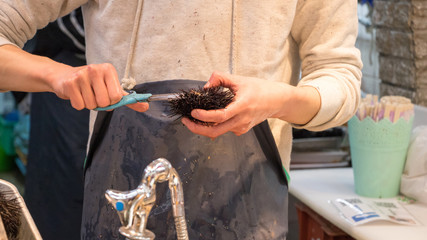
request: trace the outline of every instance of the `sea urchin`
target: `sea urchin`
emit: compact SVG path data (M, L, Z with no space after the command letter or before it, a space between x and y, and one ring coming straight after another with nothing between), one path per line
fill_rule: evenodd
M222 87L218 87L206 88L199 87L198 89L193 88L188 90L181 90L181 93L179 93L177 98L169 100L168 102L171 112L171 117L173 116L186 117L195 122L201 124L209 126L211 124L207 122L203 122L192 117L190 112L194 109L202 109L206 110L223 109L233 101L234 95L230 90Z

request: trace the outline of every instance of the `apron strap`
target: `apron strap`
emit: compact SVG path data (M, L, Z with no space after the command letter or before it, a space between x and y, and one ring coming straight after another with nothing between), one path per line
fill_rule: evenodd
M95 152L105 135L110 124L111 119L114 112L115 111L101 111L97 113L97 115L94 126L92 135L90 141L89 146L89 150L83 165L84 175L85 175L87 169L90 165L92 162L93 157Z
M267 119L254 127L253 128L254 132L261 147L267 159L274 162L277 166L278 174L282 176L278 179L281 179L288 187L288 175L285 169L282 164L281 158L279 152L269 125Z

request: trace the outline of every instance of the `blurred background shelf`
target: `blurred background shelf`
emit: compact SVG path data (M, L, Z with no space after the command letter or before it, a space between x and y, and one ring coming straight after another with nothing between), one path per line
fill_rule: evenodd
M351 165L347 136L347 129L344 125L339 127L333 128L318 132L312 132L301 129L294 129L293 132L294 136L291 157L291 162L290 169L296 169L323 168L342 167L346 167Z

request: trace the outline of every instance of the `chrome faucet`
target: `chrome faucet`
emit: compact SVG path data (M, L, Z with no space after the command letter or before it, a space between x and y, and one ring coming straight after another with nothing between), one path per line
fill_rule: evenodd
M122 225L119 229L120 233L130 240L152 240L156 237L154 233L146 229L147 219L156 199L156 186L157 182L161 182L168 181L170 191L176 230L178 240L188 240L188 235L185 217L183 191L181 181L176 171L166 159L162 158L158 158L149 164L145 169L143 179L136 189L128 191L107 190L105 196L117 211Z

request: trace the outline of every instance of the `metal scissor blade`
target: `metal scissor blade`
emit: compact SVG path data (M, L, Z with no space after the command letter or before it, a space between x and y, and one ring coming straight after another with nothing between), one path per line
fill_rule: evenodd
M158 101L168 101L174 99L175 99L180 95L177 93L168 93L166 94L155 94L151 96L147 99L147 102Z

